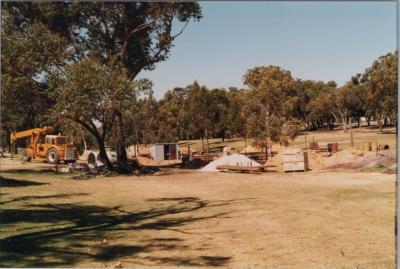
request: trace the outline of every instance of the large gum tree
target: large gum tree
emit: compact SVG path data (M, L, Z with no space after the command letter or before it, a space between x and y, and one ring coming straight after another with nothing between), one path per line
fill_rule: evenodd
M65 61L66 65L89 58L95 58L112 69L125 68L128 72L128 78L133 81L141 71L154 69L156 64L167 59L174 41L184 30L190 21L198 21L202 17L200 5L195 2L166 2L162 3L148 2L50 2L25 3L19 2L3 2L2 7L10 16L10 22L17 31L22 31L34 23L40 23L52 32L59 35L67 41L69 59ZM123 130L123 120L119 97L111 87L112 119L117 157L120 167L127 166L127 161Z

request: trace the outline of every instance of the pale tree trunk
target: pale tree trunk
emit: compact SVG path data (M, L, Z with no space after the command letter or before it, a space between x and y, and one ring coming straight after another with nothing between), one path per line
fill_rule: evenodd
M209 152L209 141L208 134L208 130L205 131L206 142L207 146L206 151L207 155Z
M204 137L204 136L201 137L202 143L202 153L206 152L205 151Z
M378 125L380 132L383 132L382 120L382 116L383 115L379 114L378 119Z
M338 120L337 115L331 111L330 110L330 114L333 116L334 120L333 125L334 127L335 122L339 121Z
M266 118L265 119L266 127L269 128L270 128L269 123L270 108L269 103L266 108L265 114ZM268 160L268 156L269 158L268 153L269 141L270 137L269 139L269 133L267 138L266 136L266 163Z
M347 132L347 111L345 110L343 111L342 109L340 112L341 121L343 126L343 131L346 132Z

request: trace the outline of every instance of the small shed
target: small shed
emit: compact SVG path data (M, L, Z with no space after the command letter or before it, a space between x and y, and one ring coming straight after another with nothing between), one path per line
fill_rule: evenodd
M161 160L159 161L166 160L175 160L179 159L178 149L178 145L175 143L159 143L155 144L151 144L150 146L150 150L151 156L154 160Z
M284 172L288 172L293 171L291 172L298 171L307 171L308 169L308 162L307 153L302 151L300 148L295 148L293 149L287 149L283 154L283 170Z

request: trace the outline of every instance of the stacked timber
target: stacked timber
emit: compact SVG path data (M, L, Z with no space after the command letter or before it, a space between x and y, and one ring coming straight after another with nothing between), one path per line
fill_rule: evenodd
M264 171L264 168L261 166L253 166L229 165L220 165L222 166L217 166L217 170L227 172L247 173L260 173Z
M379 150L381 145L377 145L379 144L375 142L365 141L361 141L356 145L356 149L364 151L375 151Z
M303 151L299 148L295 148L291 149L288 149L284 152L283 157L283 170L284 172L288 172L293 171L291 172L298 171L307 171L308 169L308 160L307 153Z

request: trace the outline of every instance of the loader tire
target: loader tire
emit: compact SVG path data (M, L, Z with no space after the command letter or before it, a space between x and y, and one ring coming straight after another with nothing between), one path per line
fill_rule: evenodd
M47 162L51 164L55 164L59 162L59 158L58 151L56 149L52 148L48 150L47 155Z
M27 162L31 161L31 157L28 152L27 150L23 150L21 153L21 158L23 161L27 161Z

